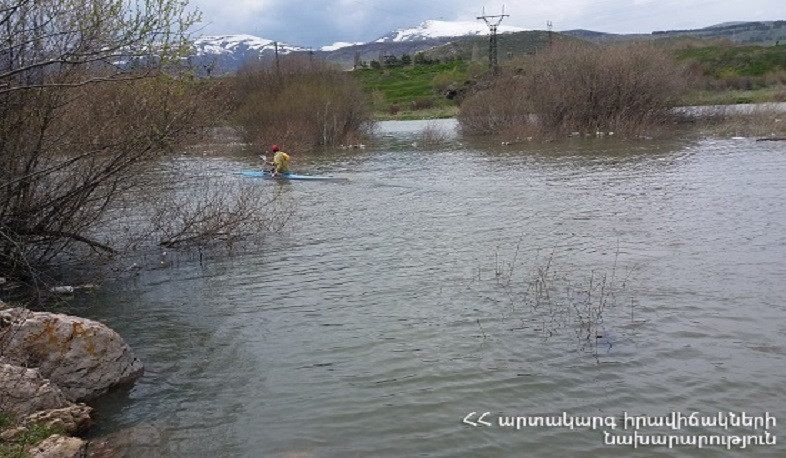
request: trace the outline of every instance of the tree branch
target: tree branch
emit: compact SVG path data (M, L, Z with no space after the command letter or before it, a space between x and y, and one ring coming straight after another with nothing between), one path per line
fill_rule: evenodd
M19 236L34 237L45 237L67 239L83 243L94 249L99 249L106 252L114 254L116 250L109 246L72 232L53 230L42 230L27 229L12 232Z

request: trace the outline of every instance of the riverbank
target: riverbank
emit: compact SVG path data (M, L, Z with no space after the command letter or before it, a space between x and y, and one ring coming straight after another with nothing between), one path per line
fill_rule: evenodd
M679 103L679 107L710 106L731 106L745 104L765 104L786 102L786 86L778 85L748 90L735 90L719 91L697 90L689 92ZM395 121L439 119L456 117L461 108L456 104L445 104L441 106L436 106L418 110L414 109L402 109L394 112L388 109L379 109L373 112L373 116L376 121Z

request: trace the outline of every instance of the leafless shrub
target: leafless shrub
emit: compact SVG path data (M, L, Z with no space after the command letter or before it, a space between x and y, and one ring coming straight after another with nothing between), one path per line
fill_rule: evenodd
M33 266L48 264L80 245L111 254L116 250L103 241L87 236L121 194L142 184L141 166L160 157L192 137L200 112L198 98L193 97L188 83L162 76L157 78L122 81L109 84L77 86L64 91L61 87L42 88L20 96L16 93L7 94L4 101L6 110L2 119L5 131L0 159L0 173L4 177L0 186L0 267L12 277Z
M527 97L526 86L522 84L521 77L513 74L504 73L492 81L490 87L469 97L462 103L458 117L462 131L471 134L491 134L498 133L513 126L527 125L531 118L531 107Z
M419 147L435 147L446 144L449 138L449 133L437 124L433 122L428 122L425 127L418 132L415 140Z
M494 288L488 288L488 280L484 283L481 268L471 284L494 302L508 305L504 307L502 320L506 322L519 322L517 327L505 326L511 330L528 330L536 332L545 339L560 339L576 344L578 350L588 353L596 357L611 350L613 345L611 329L620 327L624 323L635 321L634 301L627 289L635 268L619 266L619 246L610 266L594 268L581 272L576 272L566 268L557 249L552 249L545 259L540 257L539 252L527 256L518 244L509 261L501 260L499 254L495 255L493 273Z
M430 98L420 98L412 101L412 110L421 110L431 108L434 106L434 100Z
M236 242L255 241L273 231L280 230L293 215L293 209L283 207L279 194L274 193L260 199L258 187L250 184L240 184L223 179L207 181L195 191L184 194L166 193L163 199L156 202L150 222L160 246L168 248L201 247L220 241L230 247Z
M720 91L725 90L752 90L763 87L767 85L765 77L734 75L729 75L715 79L708 79L707 84L707 89Z
M740 106L721 106L703 109L701 113L695 116L697 127L707 134L721 137L738 136L781 137L786 136L786 113L774 105L768 104Z
M464 102L459 118L462 128L469 133L497 133L527 124L543 135L562 135L576 131L583 132L612 131L622 134L638 134L671 121L669 108L685 88L683 72L663 51L646 44L600 47L568 45L556 46L521 63L516 71L507 71L495 79L489 89L479 92Z
M128 193L146 185L146 167L198 137L224 107L214 89L219 85L191 81L186 73L179 73L180 59L188 50L188 29L199 16L185 11L186 3L168 0L131 2L72 2L11 0L3 11L0 30L0 276L24 279L37 288L42 268L87 250L101 254L116 254L118 249L102 226Z
M784 87L784 88L777 91L772 95L772 100L775 102L786 102L786 87Z
M361 89L352 77L330 66L326 62L295 58L281 59L280 65L250 65L241 70L236 77L236 96L239 100L236 117L238 123L248 141L265 144L284 144L291 148L303 150L317 145L337 145L347 143L349 137L356 137L370 126L371 120Z
M781 70L777 71L770 72L765 75L765 84L769 86L777 85L786 86L786 70Z

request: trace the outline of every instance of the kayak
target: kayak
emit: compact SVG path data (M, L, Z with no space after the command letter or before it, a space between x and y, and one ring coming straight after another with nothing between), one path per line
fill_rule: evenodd
M251 177L278 180L291 180L314 181L326 181L339 182L348 181L348 179L339 177L329 176L319 176L301 175L289 173L273 177L270 172L258 171L248 170L250 171L239 171L234 173L237 175L241 175Z

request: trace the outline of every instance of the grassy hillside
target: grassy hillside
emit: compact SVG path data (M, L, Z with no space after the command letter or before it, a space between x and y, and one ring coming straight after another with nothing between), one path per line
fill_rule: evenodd
M775 46L717 46L695 47L676 51L676 56L678 60L690 62L700 67L706 76L721 78L728 76L765 76L766 74L786 70L786 44Z
M770 46L715 46L691 47L673 51L678 60L688 63L697 81L696 88L683 103L688 104L719 104L777 102L786 101L786 45Z
M508 33L498 35L498 58L499 62L525 54L534 54L547 48L552 43L559 43L577 41L584 41L580 39L556 33L550 33L546 31L523 31L525 32ZM478 37L476 38L450 43L425 52L429 58L442 60L456 58L467 60L482 60L488 63L489 37Z
M444 89L452 84L463 84L467 79L469 64L459 59L446 63L377 69L369 68L355 70L353 73L360 82L370 102L373 106L378 118L383 119L390 114L398 118L439 117L453 116L457 102L445 98Z
M455 115L457 101L445 98L446 89L464 89L488 70L488 37L480 37L438 47L424 53L427 60L437 60L442 63L427 65L422 64L391 68L363 69L352 72L360 81L379 118L393 117L397 118L442 117ZM704 82L684 100L684 104L726 104L748 102L783 101L786 97L786 44L774 46L746 46L720 45L694 38L665 37L652 42L662 46L679 61L687 63ZM532 31L500 35L498 44L500 65L504 66L506 62L522 55L533 54L548 47L550 42L583 41L576 38L542 31Z
M393 117L402 118L431 116L438 117L451 116L455 114L458 101L445 98L446 91L462 88L488 71L489 40L487 36L456 41L445 45L436 47L422 53L422 60L436 63L411 65L398 67L366 68L355 70L353 73L360 81L379 118ZM574 38L544 31L529 31L498 35L498 59L501 65L507 60L526 54L534 54L548 47L550 43L579 40Z
M424 65L419 65L412 67L404 67L377 69L370 68L354 70L354 74L360 81L366 92L370 95L377 91L384 94L385 100L389 103L408 103L416 100L432 98L434 94L432 88L432 81L438 75L445 72L454 73L460 77L465 76L466 63L462 61L454 61L446 64Z

